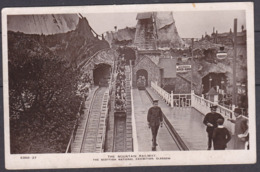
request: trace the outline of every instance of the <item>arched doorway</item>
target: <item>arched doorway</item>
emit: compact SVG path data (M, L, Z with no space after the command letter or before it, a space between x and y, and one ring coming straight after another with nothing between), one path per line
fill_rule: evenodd
M111 71L111 66L107 64L103 63L99 64L94 66L96 67L93 70L93 75L94 85L102 86L106 86L107 88L110 79Z
M137 79L137 82L140 77L144 77L145 79L145 86L148 86L148 73L145 69L141 69L137 71L136 74L136 81Z
M218 89L226 90L227 77L226 77L225 73L210 73L208 74L202 78L203 89L202 94L204 94L208 93L211 88L214 87L218 86L220 88Z

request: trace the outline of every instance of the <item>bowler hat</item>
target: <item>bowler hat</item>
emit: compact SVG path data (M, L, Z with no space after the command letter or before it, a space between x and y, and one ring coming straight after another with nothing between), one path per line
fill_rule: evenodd
M209 108L213 109L217 109L218 106L216 105L214 105Z

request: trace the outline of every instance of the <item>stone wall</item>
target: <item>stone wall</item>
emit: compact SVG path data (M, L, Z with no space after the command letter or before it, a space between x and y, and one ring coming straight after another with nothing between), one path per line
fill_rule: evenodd
M147 71L148 73L148 86L151 86L151 81L157 81L160 86L161 81L160 72L160 71L159 67L147 57L143 57L134 67L132 73L133 71L133 77L132 82L133 80L133 86L136 87L136 84L137 78L136 74L138 70L143 69Z
M181 93L179 94L183 93L182 94L186 93L190 93L191 87L191 86L190 82L186 81L182 78L178 76L177 75L175 82L176 80L175 85L175 87L174 94L178 94Z
M116 58L117 60L118 54L115 50L111 49L107 49L99 52L99 53L92 57L92 59L87 62L81 69L83 72L84 70L84 74L90 77L90 78L93 83L93 71L98 64L107 64L111 66L111 67L113 71L114 61Z
M170 93L172 90L174 93L176 82L176 78L163 78L162 81L161 89L162 88L166 91Z

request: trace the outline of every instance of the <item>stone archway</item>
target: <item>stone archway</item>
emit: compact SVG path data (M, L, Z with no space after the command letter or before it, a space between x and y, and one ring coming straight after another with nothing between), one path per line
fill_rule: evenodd
M93 77L94 85L103 86L107 86L109 85L109 81L111 73L111 66L109 64L101 63L97 65L96 64L93 70Z
M146 80L145 86L148 86L148 72L144 69L139 69L136 73L136 75L137 81L140 76L144 76Z
M213 87L219 86L220 89L226 90L227 75L226 77L225 73L216 73L212 72L208 74L202 78L203 89L202 94L205 94L206 93Z

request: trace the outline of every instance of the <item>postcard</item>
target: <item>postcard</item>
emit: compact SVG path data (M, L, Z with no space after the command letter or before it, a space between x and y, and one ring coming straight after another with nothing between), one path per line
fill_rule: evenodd
M200 165L225 164L248 164L256 163L256 131L254 49L254 28L253 3L244 2L230 3L157 4L54 7L7 8L2 10L3 74L4 100L5 165L7 169L36 169L150 166Z

